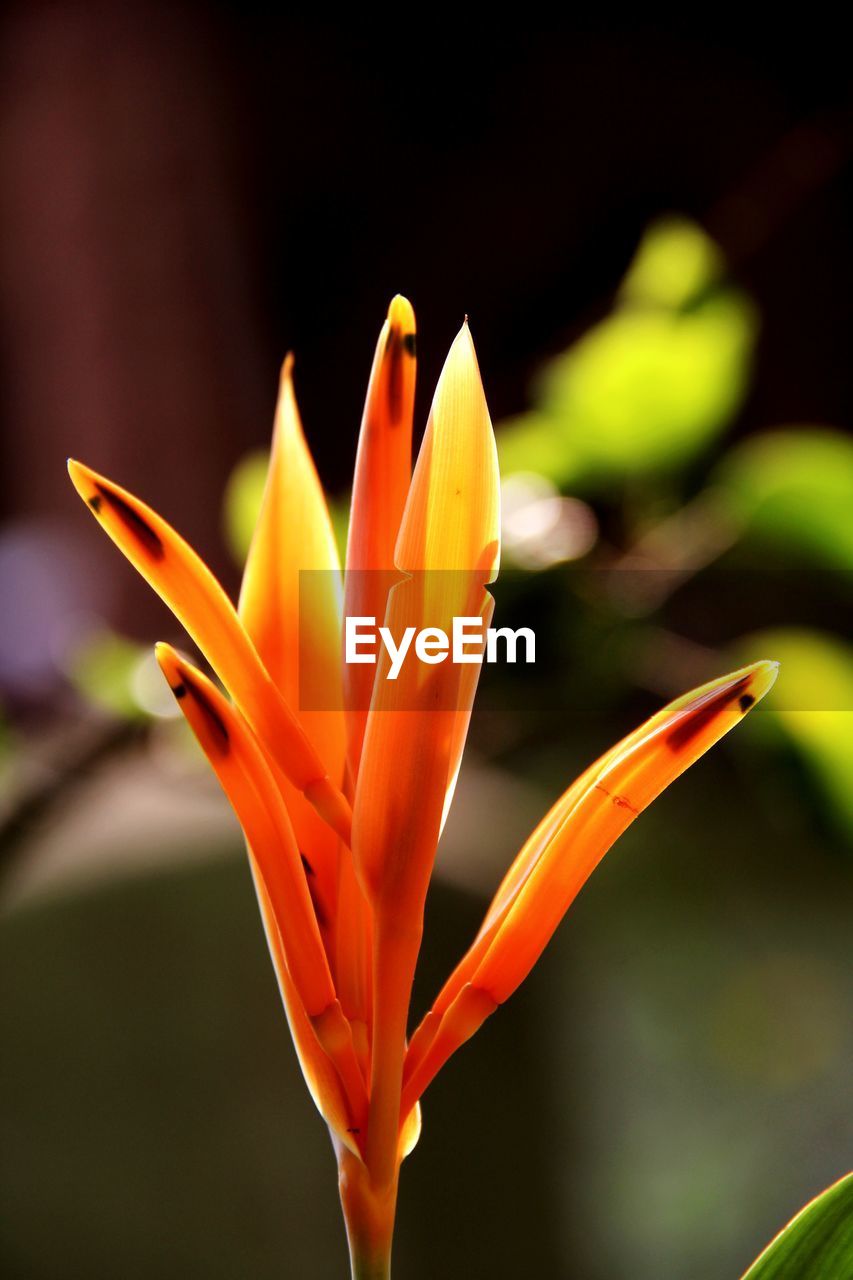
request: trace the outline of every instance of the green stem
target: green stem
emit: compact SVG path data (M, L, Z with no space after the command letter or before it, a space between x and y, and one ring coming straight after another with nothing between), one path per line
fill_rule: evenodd
M351 1256L352 1280L390 1280L390 1257L375 1259Z

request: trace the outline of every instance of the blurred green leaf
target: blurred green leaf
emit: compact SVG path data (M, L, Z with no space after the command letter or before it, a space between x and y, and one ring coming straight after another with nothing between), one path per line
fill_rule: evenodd
M672 215L655 221L646 231L620 289L619 296L621 301L643 305L657 305L676 309L686 306L720 280L725 270L724 258L718 246L698 225L683 217Z
M139 668L149 654L148 648L104 629L89 636L73 653L67 667L68 676L75 688L89 701L114 715L126 718L135 718L144 714L136 689Z
M799 549L829 565L849 569L853 567L853 441L838 430L802 427L770 432L744 442L728 454L713 477L728 518L762 538Z
M497 432L497 439L501 473L504 478L525 473L537 474L558 485L563 485L575 472L576 458L570 451L560 429L556 428L552 419L540 412L532 411L505 421Z
M780 661L780 677L771 697L766 701L767 717L780 728L812 776L830 810L846 831L853 830L853 646L839 637L805 629L771 629L753 634L743 641L740 653L746 659L769 657Z
M842 1280L853 1275L853 1174L848 1174L804 1207L769 1245L744 1275L743 1280Z
M269 450L257 450L249 453L238 462L228 479L223 502L223 519L226 544L237 564L244 565L248 553L252 536L260 511L269 463Z
M543 370L534 389L535 411L507 423L497 438L504 473L535 470L561 485L583 490L644 474L668 472L683 466L725 429L739 407L747 387L757 319L748 298L722 282L722 258L716 245L695 224L671 219L649 228L617 298L613 312Z

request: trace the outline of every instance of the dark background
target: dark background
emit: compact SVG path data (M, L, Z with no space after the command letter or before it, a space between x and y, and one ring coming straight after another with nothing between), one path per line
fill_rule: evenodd
M851 85L844 44L830 24L734 19L683 26L499 23L457 11L445 20L394 17L311 23L255 6L63 4L22 6L5 19L3 165L4 500L10 512L74 518L62 469L48 462L72 452L135 487L167 515L180 510L184 532L223 569L211 501L240 452L267 441L279 361L289 347L297 353L299 395L322 472L333 491L345 487L351 471L366 368L389 296L399 290L414 299L420 332L422 419L447 345L468 312L496 421L522 409L531 372L604 310L650 217L673 209L694 216L716 236L762 311L761 370L739 429L781 421L849 422L853 260L850 235ZM109 573L120 572L93 527L84 536Z
M706 9L693 24L596 23L573 14L551 24L417 9L323 21L255 5L61 3L8 6L2 24L0 323L2 336L3 702L19 763L8 787L10 895L3 926L5 1077L0 1262L9 1277L342 1275L345 1263L330 1154L293 1063L234 830L194 772L200 805L171 829L145 791L158 747L119 723L103 748L78 739L81 705L52 660L70 618L95 612L138 641L167 631L166 614L83 513L63 471L71 453L144 496L195 544L232 589L238 572L222 547L220 495L238 458L267 441L280 359L292 347L301 407L321 472L333 494L348 486L368 364L389 297L401 290L416 304L419 333L419 421L460 318L468 312L495 422L523 411L534 371L604 315L649 220L672 210L692 216L713 235L762 317L755 372L728 439L791 421L850 427L853 278L849 40L813 12L762 20ZM796 807L800 775L751 746L716 753L624 841L523 993L446 1071L426 1100L424 1139L404 1171L398 1252L400 1276L714 1277L739 1274L775 1230L849 1160L849 866L847 844L817 804ZM657 705L639 684L603 701L592 737L543 735L499 762L525 781L495 824L488 778L461 787L454 849L489 846L491 879L571 772ZM432 902L421 1006L478 922L487 885L474 875L441 879ZM91 832L115 820L115 856L87 879L63 878ZM125 842L144 845L147 821L160 844L156 867L119 877ZM130 738L133 780L99 772L117 746L125 763ZM597 515L615 538L624 514L611 501ZM85 788L65 786L80 751ZM171 771L169 803L187 781Z

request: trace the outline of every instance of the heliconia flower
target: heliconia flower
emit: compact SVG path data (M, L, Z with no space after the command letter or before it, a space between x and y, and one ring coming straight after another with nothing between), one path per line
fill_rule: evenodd
M77 462L68 463L74 485L104 528L182 622L226 692L167 644L157 645L157 658L180 707L225 791L244 832L262 918L300 1064L315 1102L329 1126L339 1166L339 1183L354 1277L388 1276L400 1164L420 1134L420 1098L440 1068L526 978L573 899L614 841L654 798L742 718L773 684L777 664L764 661L718 679L677 699L594 763L560 798L520 851L490 905L478 934L409 1041L409 1005L435 851L459 770L481 664L405 662L396 680L389 680L387 651L374 666L342 662L342 615L381 619L394 636L433 625L450 632L453 617L491 618L494 602L487 589L499 566L499 477L493 433L467 320L452 346L438 383L414 473L410 470L415 374L415 320L409 302L394 298L377 347L361 426L343 584L327 505L302 429L293 387L291 358L284 363L265 493L236 610L203 562L164 520L132 494ZM306 687L325 691L321 706L302 696Z

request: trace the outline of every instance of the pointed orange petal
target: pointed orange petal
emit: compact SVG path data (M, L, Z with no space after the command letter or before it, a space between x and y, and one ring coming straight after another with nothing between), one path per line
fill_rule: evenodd
M345 616L384 619L389 588L399 577L392 558L411 477L411 455L416 363L416 329L413 309L408 301L398 294L392 301L377 344L366 397L358 445L348 534L344 610ZM354 1019L365 1020L365 1038L372 1013L372 913L357 880L351 854L346 852L340 861L339 908L336 918L335 959L342 1004ZM343 677L348 737L349 776L354 781L357 777L375 671L372 665L344 664Z
M500 497L496 447L471 335L466 321L453 343L439 379L427 428L418 457L396 547L395 564L408 573L423 571L483 571L483 581L494 581L499 567Z
M555 803L525 842L502 881L487 911L472 945L449 976L428 1013L412 1038L406 1064L407 1077L416 1068L420 1055L431 1041L442 1016L474 974L509 906L570 812L591 781L595 779L610 760L646 736L653 727L668 718L679 703L694 697L692 693L664 708L600 757L578 777Z
M317 1037L338 1070L352 1106L359 1113L366 1103L365 1090L346 1021L341 1011L320 933L304 864L274 778L261 748L238 711L201 672L166 644L157 645L156 657L181 709L234 808L261 875L279 931L288 971Z
M367 1154L372 1176L381 1182L391 1176L396 1158L403 1054L412 978L420 943L424 902L446 802L458 766L480 666L456 664L449 659L429 666L410 654L397 678L390 681L388 653L379 659L356 788L352 849L360 877L374 911L374 1005L371 1101ZM410 628L437 627L451 635L454 616L485 616L491 604L484 585L496 575L499 555L499 480L494 440L471 338L466 325L452 346L440 379L397 540L396 566L409 575L390 590L384 623L398 640Z
M394 571L394 551L411 478L411 453L416 369L414 312L409 302L399 294L392 300L376 348L361 425L355 471L347 549L344 615L352 617L374 617L379 623L384 618L388 591L398 576ZM345 699L348 712L350 767L354 778L357 774L375 669L370 665L348 664L344 670Z
M133 495L77 461L68 460L69 473L78 492L114 542L171 609L214 668L284 773L347 840L349 835L349 807L298 722L272 682L224 590L197 554L159 515Z
M764 661L714 681L677 699L610 751L567 791L525 846L497 893L475 942L453 974L413 1039L406 1074L404 1115L450 1055L476 1028L476 1019L507 999L529 973L571 903L607 850L641 811L742 718L775 682L778 664Z
M293 388L291 356L287 357L282 370L269 469L262 506L244 572L238 613L266 668L335 783L343 783L345 738L341 682L341 582L337 549L324 494L305 438ZM325 915L331 922L335 915L338 839L297 787L285 784L282 792L300 849L309 853Z
M268 475L261 510L244 571L238 612L268 671L290 706L295 707L302 719L300 691L322 691L337 709L341 703L341 586L339 558L327 504L304 434L293 387L292 356L287 356L282 369ZM329 728L336 755L342 759L342 726L330 715L317 726ZM300 637L310 637L311 644L300 644Z
M732 728L771 688L779 671L776 663L762 662L710 683L679 699L620 750L608 757L605 764L586 784L582 793L526 878L514 889L496 937L474 977L478 985L484 985L499 1003L506 999L530 970L577 892L621 832L672 782Z

